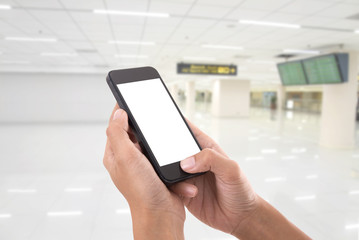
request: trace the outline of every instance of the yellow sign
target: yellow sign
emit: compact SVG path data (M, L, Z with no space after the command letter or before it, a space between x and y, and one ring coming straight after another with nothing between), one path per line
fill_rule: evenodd
M218 65L198 64L192 64L178 63L177 66L177 73L180 74L194 74L215 75L229 75L233 76L237 75L237 66L233 65Z

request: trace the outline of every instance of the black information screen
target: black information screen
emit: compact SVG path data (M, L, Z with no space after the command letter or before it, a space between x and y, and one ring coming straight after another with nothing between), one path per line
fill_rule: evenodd
M305 85L307 84L306 77L301 61L297 61L293 62L290 62L286 63L278 64L278 69L283 85Z
M309 84L317 84L336 83L340 83L343 81L337 60L334 54L332 55L328 55L314 58L305 60L303 62L305 70L308 80Z

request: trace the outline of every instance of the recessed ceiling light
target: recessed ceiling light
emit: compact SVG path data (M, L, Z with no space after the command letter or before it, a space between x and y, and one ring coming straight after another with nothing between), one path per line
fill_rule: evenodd
M10 214L0 214L0 218L9 218L13 215Z
M208 48L219 49L234 50L243 50L243 47L238 46L224 45L216 45L210 44L206 44L201 46L204 48Z
M357 30L355 30L354 33L359 34L359 29Z
M148 56L144 55L127 55L124 54L120 55L115 55L116 58L128 58L141 59L145 59L149 58Z
M18 60L20 61L14 60L2 60L4 61L0 61L0 64L30 64L30 62L28 61L22 61Z
M11 9L11 6L9 5L0 5L0 9L3 10L7 10Z
M316 50L311 50L295 49L285 49L284 48L283 53L289 53L304 54L310 54L315 55L320 54L320 51Z
M276 27L291 28L298 29L302 27L300 25L290 24L274 22L261 21L247 20L240 20L239 23L244 24L256 25L267 26Z
M124 11L109 10L103 9L95 9L94 8L93 13L100 14L116 15L135 16L148 17L152 17L167 18L171 16L167 13L160 13L142 12Z
M65 53L49 52L44 52L39 55L43 56L56 57L74 57L78 55L75 53Z
M201 61L199 60L208 61L214 61L217 59L213 57L203 57L189 56L185 56L181 58L183 58L183 60L194 60L194 61L198 60Z
M37 42L55 42L58 40L54 38L38 38L22 37L5 37L5 40L14 41L20 41Z
M147 42L131 41L117 41L112 40L108 41L109 44L113 44L126 45L147 45L145 46L155 45L155 43L153 42Z

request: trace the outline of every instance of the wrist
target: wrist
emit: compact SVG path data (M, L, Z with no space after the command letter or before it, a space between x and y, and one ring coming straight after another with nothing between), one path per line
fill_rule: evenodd
M139 207L131 208L131 213L133 225L133 232L135 240L149 239L149 240L153 239L160 240L165 239L172 240L180 240L184 239L184 224L185 218L169 210L140 208Z
M299 229L293 224L289 221L279 212L272 206L267 202L258 196L258 201L257 206L249 216L240 223L236 229L232 234L236 237L243 240L250 239L274 239L278 240L285 239L311 239L306 235Z
M244 237L249 229L253 229L253 227L256 227L256 223L258 219L258 215L260 217L263 206L263 199L255 193L255 200L252 206L247 214L246 213L247 216L239 222L231 234L232 235L239 239L245 239Z

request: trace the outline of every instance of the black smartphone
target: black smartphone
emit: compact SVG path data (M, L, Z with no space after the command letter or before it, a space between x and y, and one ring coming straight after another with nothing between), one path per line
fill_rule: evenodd
M148 158L160 179L167 185L169 185L202 174L190 174L183 171L180 166L180 161L201 151L201 148L178 107L174 101L162 79L156 69L152 67L140 67L142 68L123 69L110 71L107 77L107 82L120 107L127 112L129 120L129 124L138 141L144 155Z

